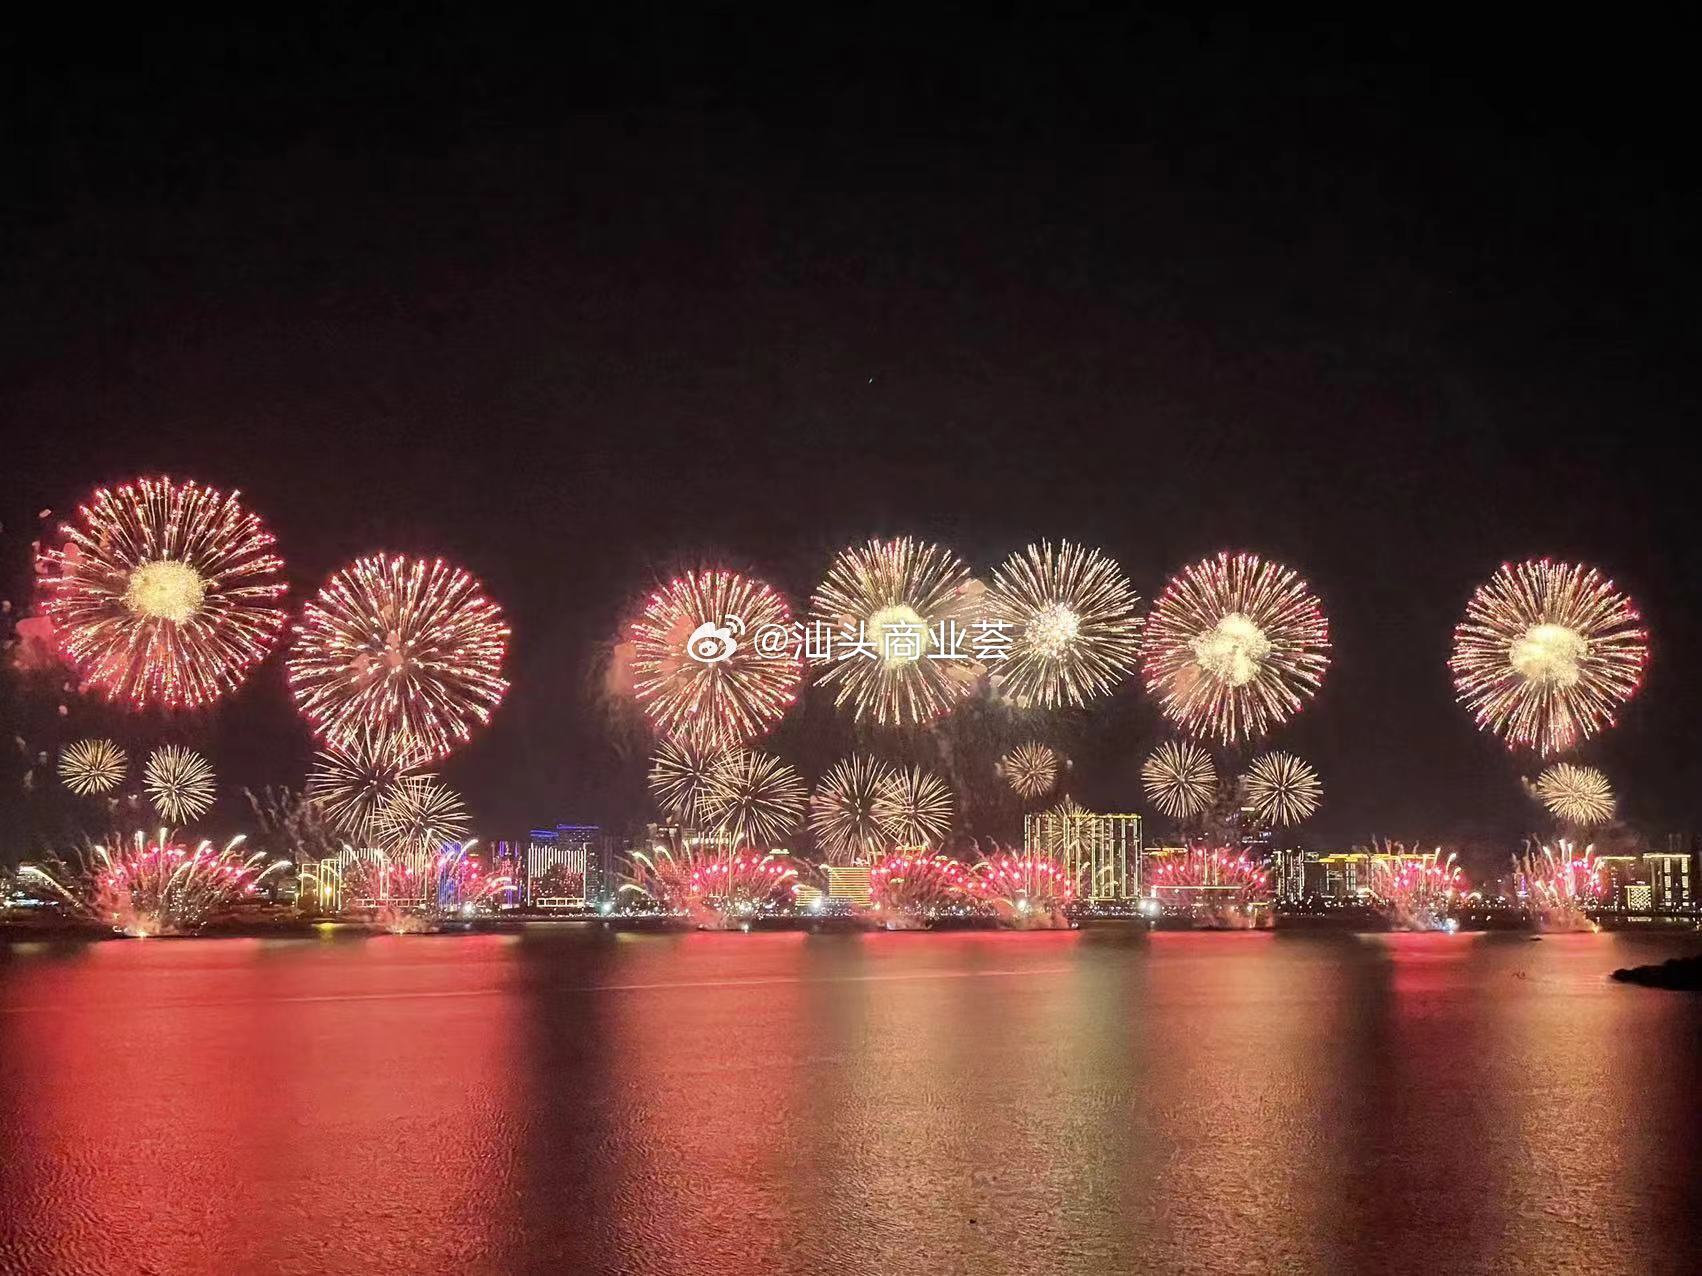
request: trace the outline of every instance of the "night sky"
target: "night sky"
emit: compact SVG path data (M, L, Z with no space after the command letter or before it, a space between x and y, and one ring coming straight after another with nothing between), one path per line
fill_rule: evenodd
M422 29L396 10L322 26L19 34L7 56L21 101L6 115L0 208L0 391L6 596L23 602L38 509L68 510L96 484L154 471L240 488L277 534L297 597L357 554L381 548L442 553L479 574L515 624L514 689L490 729L444 768L493 836L532 823L641 815L643 752L600 694L608 647L639 594L683 565L727 562L806 598L838 546L879 533L935 536L983 569L1040 536L1081 538L1114 554L1149 600L1176 568L1222 548L1251 548L1301 569L1331 616L1336 660L1317 702L1272 740L1313 760L1328 787L1308 840L1329 847L1379 834L1460 842L1480 854L1538 823L1517 779L1535 768L1478 732L1453 700L1443 660L1466 598L1504 560L1547 553L1599 564L1640 602L1655 640L1644 692L1583 756L1612 774L1631 823L1652 837L1702 825L1702 688L1694 450L1698 206L1689 71L1671 32L1264 29L1158 21L1044 27L977 19L889 28L877 18L664 17L641 9L578 31L469 18ZM311 752L276 657L216 713L164 728L207 745L229 783L299 782ZM1136 803L1138 759L1162 734L1153 705L1131 687L1090 722L1069 723L1079 795L1104 809ZM775 740L812 775L844 742L814 709Z

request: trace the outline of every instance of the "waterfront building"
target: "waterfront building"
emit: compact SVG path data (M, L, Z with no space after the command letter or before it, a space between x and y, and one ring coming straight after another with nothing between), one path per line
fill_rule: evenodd
M1697 910L1697 897L1694 855L1688 850L1646 853L1643 858L1648 881L1651 888L1653 912L1667 914L1692 912Z
M832 901L841 901L859 906L867 906L872 902L871 871L869 865L857 865L841 866L827 865L825 869L827 884L827 898Z
M1030 853L1040 852L1060 856L1084 903L1106 903L1133 900L1139 895L1142 857L1141 816L1137 814L1101 814L1078 809L1053 809L1026 815L1024 823L1025 849Z
M495 849L497 863L516 881L518 902L532 909L583 909L611 896L615 888L610 840L599 825L562 824L532 829L524 842L500 842Z
M1280 903L1297 903L1308 896L1308 867L1317 863L1319 856L1317 852L1296 848L1283 848L1272 853L1271 860L1273 890L1276 901Z

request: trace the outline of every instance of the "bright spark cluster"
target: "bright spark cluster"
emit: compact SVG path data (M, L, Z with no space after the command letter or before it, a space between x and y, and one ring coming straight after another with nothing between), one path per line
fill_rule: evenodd
M902 849L914 850L939 843L951 832L953 801L951 789L939 777L919 766L893 768L882 783L874 805L875 820L890 843Z
M648 778L651 794L666 817L683 828L696 830L704 827L706 799L715 781L716 768L726 760L726 750L699 745L689 740L664 739L655 753Z
M372 819L373 836L380 850L393 857L435 855L450 846L466 842L470 824L468 811L459 795L432 776L416 775L401 778L394 786L390 795L377 809Z
M164 820L181 825L204 814L213 804L215 796L215 773L210 763L195 751L177 745L167 745L152 751L144 767L144 787L154 808Z
M1302 759L1285 752L1270 752L1254 759L1244 779L1244 796L1261 822L1272 828L1293 828L1311 816L1322 802L1322 785L1314 769Z
M1146 685L1169 717L1190 732L1230 744L1257 739L1298 711L1319 687L1329 661L1328 624L1317 598L1295 571L1252 554L1222 553L1186 568L1169 582L1149 616L1144 640Z
M790 633L794 618L786 600L767 585L729 570L684 573L651 596L642 615L632 626L634 687L637 699L661 736L722 748L746 745L773 727L796 700L802 675L802 658L795 642L777 650L758 649L757 636L765 631Z
M238 686L275 644L284 619L282 560L270 551L275 539L233 493L167 478L141 478L112 489L100 488L78 512L77 522L63 526L64 546L43 552L38 562L43 612L51 622L66 656L89 686L136 706L192 707L208 704Z
M822 778L811 798L809 824L818 849L830 863L845 865L869 861L890 844L877 813L877 805L893 769L878 759L864 755L854 755L835 764Z
M1001 693L1018 706L1046 708L1081 706L1114 690L1137 666L1141 627L1140 598L1116 562L1101 552L1064 540L1056 548L1048 541L1029 545L996 569L986 595L986 616L1010 626L1013 648L996 675Z
M1061 762L1056 750L1035 741L1016 746L1004 755L999 762L1000 773L1012 790L1024 799L1040 798L1051 792L1056 785L1060 771Z
M857 720L891 728L928 723L948 713L969 694L982 668L966 660L939 658L940 625L965 624L976 587L964 562L948 549L907 537L846 548L837 556L811 601L811 621L836 633L836 642L819 684L832 690L835 705ZM916 638L916 657L906 655L906 644L889 641L889 636ZM859 653L853 643L866 643L874 658Z
M1581 828L1599 827L1611 820L1615 811L1616 801L1611 782L1603 772L1595 768L1564 763L1548 767L1540 774L1534 787L1538 798L1552 815L1568 824Z
M305 607L287 664L296 703L323 741L334 747L349 747L362 733L393 734L415 741L426 760L443 757L468 739L474 726L485 724L509 687L500 674L510 632L499 607L486 597L474 576L441 560L378 555L361 559L336 573Z
M1173 819L1186 819L1205 811L1217 795L1217 773L1211 757L1203 748L1190 742L1166 741L1146 759L1141 771L1144 791L1160 812Z
M57 767L62 783L72 792L82 796L110 792L122 782L127 768L127 755L123 749L108 739L85 739L70 744L61 753Z
M1546 757L1568 751L1613 723L1616 709L1638 689L1648 657L1648 634L1632 601L1594 568L1542 559L1504 565L1473 596L1456 631L1450 665L1459 702L1473 714L1478 724L1516 747L1529 748Z

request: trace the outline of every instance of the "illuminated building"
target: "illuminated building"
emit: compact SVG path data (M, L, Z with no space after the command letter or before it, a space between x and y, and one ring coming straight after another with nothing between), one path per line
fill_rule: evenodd
M1643 858L1652 897L1652 911L1665 914L1692 912L1697 906L1695 867L1695 856L1689 851L1648 852Z
M1133 900L1139 895L1142 856L1141 817L1137 814L1100 814L1071 806L1027 814L1024 823L1025 851L1059 856L1081 899L1089 904Z
M1638 898L1645 900L1644 907L1633 907L1631 892L1636 885L1647 886L1647 880L1642 876L1639 858L1634 855L1598 855L1594 861L1605 899L1611 909L1624 912L1648 912L1648 890L1644 890Z
M867 906L872 902L871 884L871 871L869 865L839 866L829 865L825 868L828 887L827 898L834 901L843 901L861 906Z
M499 843L497 850L497 860L510 860L518 871L513 874L521 884L520 901L528 907L538 909L580 909L601 901L612 889L610 843L600 826L562 824L532 830L525 844Z
M1308 889L1306 893L1322 895L1335 900L1351 900L1369 894L1381 871L1396 872L1405 863L1427 866L1435 864L1440 856L1436 851L1414 853L1353 851L1319 855L1304 865L1310 883L1319 887L1315 891Z
M1273 891L1276 901L1283 903L1298 902L1313 892L1308 889L1308 868L1319 860L1318 853L1298 848L1284 848L1273 852L1271 858Z

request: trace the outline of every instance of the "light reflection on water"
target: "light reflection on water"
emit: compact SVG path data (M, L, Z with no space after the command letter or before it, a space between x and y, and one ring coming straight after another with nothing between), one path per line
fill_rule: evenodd
M1608 970L1697 948L1695 937L1208 934L650 935L535 929L519 934L13 946L0 957L0 1271L793 1271L1696 1270L1701 1262L1702 999L1611 984Z

